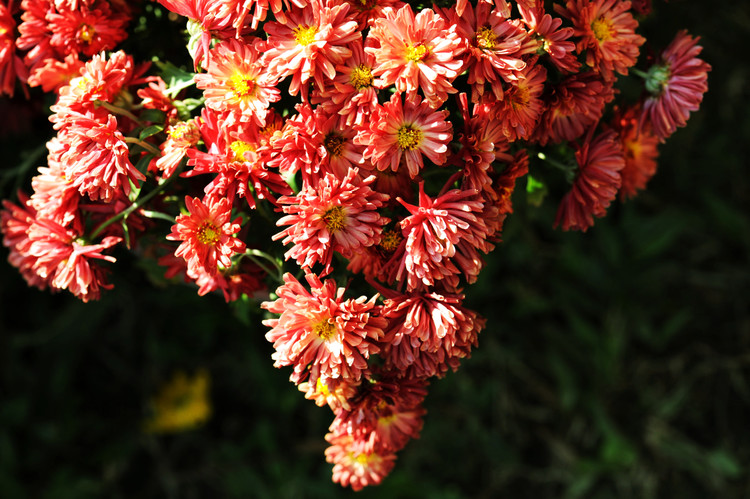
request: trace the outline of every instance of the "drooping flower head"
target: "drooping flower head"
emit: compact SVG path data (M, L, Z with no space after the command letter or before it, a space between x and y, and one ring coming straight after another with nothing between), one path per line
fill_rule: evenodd
M381 453L374 451L367 451L355 442L353 436L345 433L328 433L325 438L330 444L325 453L327 462L333 463L333 482L350 487L355 491L362 490L365 486L378 485L390 473L395 464L396 456L395 452L387 452Z
M613 121L613 127L618 133L625 159L625 165L621 172L621 184L619 195L621 200L634 197L638 191L644 189L657 170L657 163L659 139L653 132L648 124L639 122L642 111L639 106L629 108L623 112L618 112Z
M578 171L570 191L564 196L559 206L554 226L561 225L563 230L578 230L585 231L594 224L594 217L603 217L611 201L615 199L621 183L620 171L625 167L625 161L620 143L615 130L607 130L592 138L593 128L575 153Z
M702 50L701 46L697 44L700 38L691 36L683 29L662 53L659 61L649 69L646 87L650 94L646 99L643 108L643 117L650 123L654 133L663 141L671 135L679 127L684 127L691 112L697 111L708 88L707 83L708 73L711 69L710 65L698 57Z

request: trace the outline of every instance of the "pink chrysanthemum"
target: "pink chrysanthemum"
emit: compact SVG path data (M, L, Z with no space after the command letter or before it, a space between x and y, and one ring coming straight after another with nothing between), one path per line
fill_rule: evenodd
M231 199L235 196L244 197L251 209L256 207L255 198L275 200L275 196L271 191L283 194L291 194L292 190L279 173L268 167L269 153L264 143L262 130L254 123L227 122L225 113L217 113L209 108L204 107L199 126L199 132L208 151L204 152L194 148L187 149L188 165L194 168L182 174L187 177L203 174L217 174L204 188L205 193L215 197L227 197Z
M485 89L485 85L489 85L496 98L503 98L503 82L515 81L521 77L520 72L527 66L523 57L536 52L536 44L516 20L508 19L510 15L510 5L504 0L493 2L482 0L477 3L476 10L469 3L460 18L453 9L449 11L451 22L456 24L459 35L465 40L469 57L469 69L468 81L472 86L472 101L477 102Z
M375 20L368 36L379 43L366 46L365 51L375 56L375 66L372 74L378 77L375 85L381 88L394 84L397 91L413 95L420 88L431 108L436 108L446 101L448 94L457 92L452 83L462 69L463 61L459 56L464 50L455 26L430 9L423 9L415 16L410 5L406 4L397 10L390 8L384 9L382 17Z
M50 219L65 227L69 226L73 222L78 219L78 212L79 202L82 198L77 188L66 175L63 165L59 160L60 156L67 146L62 144L56 136L46 143L49 151L48 158L48 167L39 167L39 174L32 178L32 187L34 191L30 199L30 203L40 217Z
M16 25L13 15L14 13L8 5L4 4L0 4L0 97L4 94L13 97L17 80L24 82L28 76L28 71L21 58L16 52Z
M29 284L43 289L48 286L54 289L66 289L85 302L99 299L101 288L112 287L105 282L103 270L97 266L93 260L104 260L115 263L115 257L103 254L103 251L119 243L121 239L117 237L106 236L99 244L88 244L82 240L80 232L63 226L49 219L39 218L27 199L21 198L25 208L17 206L7 201L3 202L5 209L0 212L0 226L4 237L3 242L10 250L9 262L18 268Z
M372 54L365 54L362 43L358 41L350 45L352 56L342 65L336 66L336 77L322 88L315 88L310 101L322 107L330 113L339 113L348 127L354 125L360 126L366 123L370 115L378 107L377 89L373 86L374 78L372 72L375 63Z
M354 436L354 443L365 452L374 451L379 453L388 452L399 452L411 439L418 438L422 427L423 417L426 412L422 405L427 393L427 378L403 377L404 372L384 371L378 369L360 384L356 394L348 402L348 407L336 410L336 416L329 429L335 434L346 434Z
M263 320L263 324L272 328L266 335L266 339L272 343L276 352L272 355L275 367L294 366L290 380L296 384L306 381L316 384L319 378L327 386L331 380L345 379L354 382L361 379L363 372L368 368L367 359L380 351L376 343L382 338L385 320L378 316L375 303L377 295L368 300L363 296L355 300L343 298L344 289L336 287L335 281L329 279L324 283L315 275L307 274L306 279L310 287L310 292L288 272L284 277L284 284L276 290L277 299L272 302L265 302L260 306L275 314L280 314L279 318Z
M552 16L545 12L543 2L534 2L534 0L519 0L518 8L524 22L528 27L530 36L538 43L537 52L547 56L557 69L565 73L574 73L578 71L580 64L573 53L576 47L574 42L568 40L574 35L573 28L561 28L563 20Z
M483 203L476 198L477 191L453 189L433 199L424 193L424 185L420 181L419 206L415 206L398 199L411 215L403 219L400 223L405 242L405 253L391 269L396 281L401 281L405 277L408 292L417 289L421 286L433 286L438 280L443 280L446 286L455 288L458 284L458 275L460 271L452 260L456 253L456 246L462 242L480 248L487 248L487 229L481 218L477 216L482 211Z
M388 169L396 173L404 163L411 178L416 178L423 166L423 155L437 165L442 165L448 157L448 145L452 137L452 126L447 120L448 110L435 111L425 101L421 101L416 94L407 95L403 106L401 94L395 93L388 102L375 111L368 128L362 128L355 139L356 143L366 146L363 157L370 160L374 167L381 171Z
M120 191L126 195L130 193L132 184L137 186L139 181L145 180L145 176L133 166L129 158L129 150L124 137L119 130L116 118L110 114L86 115L70 111L64 121L58 121L54 127L59 128L58 138L64 149L59 158L65 175L81 194L86 194L93 200L112 201Z
M284 245L294 244L285 254L285 259L293 258L302 268L310 268L317 263L324 264L324 274L329 273L334 251L347 257L363 248L377 244L383 226L388 222L387 218L380 216L377 210L387 201L388 196L372 190L370 186L375 179L374 175L363 179L358 174L358 169L352 168L342 179L332 173L328 173L314 185L306 183L296 196L282 196L279 201L286 216L278 220L277 226L290 226L272 237L275 240L283 238Z
M684 127L691 112L697 111L708 88L707 83L708 73L711 69L710 65L698 57L703 48L698 45L699 37L693 38L683 29L661 54L659 62L650 68L647 76L646 87L650 94L646 99L643 108L643 116L651 125L656 136L663 141L679 127Z
M614 72L625 75L637 60L640 46L645 42L645 38L635 33L638 23L630 12L631 2L618 0L568 0L565 7L555 5L555 11L574 22L574 35L581 38L576 45L579 53L585 52L587 64L602 74L603 78L608 81L615 79Z
M166 130L167 138L160 146L161 156L155 161L155 166L163 172L163 178L171 177L175 172L189 149L197 144L201 138L200 132L198 126L200 122L200 117L186 121L180 121L170 125Z
M214 275L219 271L219 264L226 269L232 266L231 257L235 254L245 251L245 244L234 235L240 230L240 217L230 222L232 204L230 200L226 198L219 199L211 197L207 197L203 200L186 196L185 204L189 214L178 216L167 239L181 242L174 255L184 258L188 266L188 272L196 274L203 272Z
M541 97L546 79L547 73L543 66L530 62L521 73L521 77L510 85L498 103L497 110L495 116L500 122L505 134L510 142L520 139L528 139L534 130L544 109L544 103Z
M546 98L546 108L535 131L533 139L538 141L540 145L570 141L582 136L586 131L602 117L605 105L614 99L614 90L611 82L605 82L597 72L587 72L570 75L557 84Z
M389 320L389 325L385 332L382 356L385 360L385 366L408 377L425 378L434 376L443 377L449 369L457 370L461 358L468 357L472 348L477 345L478 334L484 322L474 313L462 306L463 295L431 292L423 292L403 295L392 294L383 304L383 316Z
M266 48L266 43L258 38L250 38L243 41L230 39L220 43L211 50L211 62L206 66L207 73L197 74L194 79L198 88L204 90L205 105L218 112L230 112L229 118L238 121L253 121L263 128L270 103L280 100L280 93L276 86L276 80L269 75L265 66L259 61Z
M395 464L396 456L394 452L378 453L374 451L367 452L354 443L354 439L351 435L330 433L325 436L330 445L325 452L326 460L333 465L333 482L350 487L356 492L367 486L380 484L385 477L390 473Z
M306 99L307 93L307 82L314 81L317 87L322 88L327 80L335 78L335 67L344 63L351 54L348 44L354 42L361 36L357 30L357 22L349 16L349 4L339 3L334 0L312 0L303 8L291 8L276 22L268 22L263 26L268 35L269 48L264 59L267 63L269 72L281 78L292 75L289 89L290 95L296 95L301 88Z
M625 160L621 146L615 131L609 130L601 133L592 139L593 128L575 154L579 169L571 189L563 198L558 209L554 225L561 225L563 230L578 230L585 231L594 224L594 217L603 217L611 201L615 199L621 183L620 171L625 167Z

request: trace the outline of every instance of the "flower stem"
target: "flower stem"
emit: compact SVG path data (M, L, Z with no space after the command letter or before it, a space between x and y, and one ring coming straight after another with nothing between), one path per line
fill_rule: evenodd
M267 274L271 276L280 283L283 283L283 270L280 263L270 255L262 251L254 249L247 249L242 257L246 256L252 260L256 264L264 270ZM269 262L273 265L275 272L270 269L260 260L261 258Z
M98 226L91 234L88 239L92 241L107 227L113 223L127 218L131 214L149 201L158 194L164 191L164 189L177 175L172 175L158 184L157 187L142 197L138 199L129 207L108 219Z
M161 156L161 151L153 145L143 141L135 137L126 136L124 139L125 142L131 144L135 144L141 147L152 154L156 156Z
M103 107L112 113L115 114L127 117L136 123L140 126L145 126L137 117L127 110L105 101L99 100L95 100L95 106Z

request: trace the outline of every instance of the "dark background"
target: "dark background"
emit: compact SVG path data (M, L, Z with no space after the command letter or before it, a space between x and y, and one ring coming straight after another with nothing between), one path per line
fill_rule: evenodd
M683 27L702 38L703 56L713 67L701 111L661 147L660 169L646 191L630 202L613 204L608 216L584 234L553 231L554 205L536 209L524 203L523 183L516 194L516 211L505 224L504 241L490 257L478 284L467 289L467 303L488 318L479 346L459 371L433 383L426 404L428 412L422 435L399 454L396 468L380 487L363 490L358 497L488 498L493 497L685 497L750 497L750 264L750 186L746 162L750 132L747 60L742 60L750 32L750 6L744 2L726 2L717 7L698 1L655 2L656 14L643 22L641 31L658 52ZM198 297L191 287L155 288L124 251L112 280L116 286L97 303L83 304L65 292L55 295L28 288L15 269L2 262L0 271L0 497L84 498L89 497L349 497L353 492L333 484L323 453L330 412L308 401L286 380L290 372L272 368L271 348L255 315L244 323L219 296ZM175 435L153 436L140 431L152 394L177 370L192 372L201 367L210 371L213 416L204 427ZM19 187L26 189L37 160L18 166L52 131L43 117L21 135L3 129L2 195L8 197ZM4 102L6 123L22 124L25 105Z

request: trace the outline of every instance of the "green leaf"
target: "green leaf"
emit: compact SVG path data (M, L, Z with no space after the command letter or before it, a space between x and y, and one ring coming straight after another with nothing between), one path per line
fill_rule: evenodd
M147 127L142 130L139 135L139 140L143 140L156 134L160 132L164 129L164 126L156 124Z
M167 84L168 90L164 93L171 98L175 98L181 91L194 85L194 73L186 71L176 66L170 62L164 62L155 57L151 60L161 71L160 75Z

